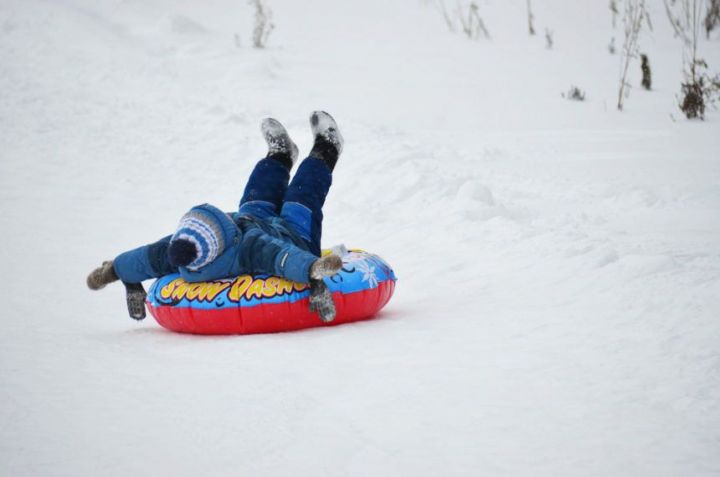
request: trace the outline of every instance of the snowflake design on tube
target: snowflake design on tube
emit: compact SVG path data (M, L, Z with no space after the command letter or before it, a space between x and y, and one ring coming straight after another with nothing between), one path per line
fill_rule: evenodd
M362 280L365 282L368 282L371 288L376 288L378 285L378 280L375 271L375 267L370 265L368 262L363 261L358 263L357 267L363 274Z

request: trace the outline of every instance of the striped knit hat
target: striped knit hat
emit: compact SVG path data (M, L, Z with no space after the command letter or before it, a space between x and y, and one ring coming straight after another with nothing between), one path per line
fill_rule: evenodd
M232 233L237 228L228 215L212 205L205 204L194 207L181 218L178 228L172 237L168 249L168 259L173 266L184 266L191 270L197 270L212 262L225 250L226 246L232 239Z

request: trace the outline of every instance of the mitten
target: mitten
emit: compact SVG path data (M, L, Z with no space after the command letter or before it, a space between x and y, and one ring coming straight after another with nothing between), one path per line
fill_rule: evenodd
M123 282L126 288L126 301L128 310L130 317L136 320L142 320L146 317L145 300L147 295L141 283L129 283Z
M322 279L312 279L310 282L311 291L309 301L310 312L317 312L321 320L325 323L333 321L336 315L336 311L334 301L331 293Z
M310 279L320 280L325 277L335 275L342 267L342 260L338 255L328 254L316 260L311 266L309 276Z

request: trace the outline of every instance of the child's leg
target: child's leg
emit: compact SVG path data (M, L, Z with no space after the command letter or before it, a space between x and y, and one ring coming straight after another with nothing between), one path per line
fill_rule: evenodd
M297 156L297 148L282 125L278 121L268 117L262 123L261 129L269 149L267 157L259 161L252 172L239 205L239 213L250 215L262 219L277 215L279 211L288 186L289 173Z
M295 175L285 195L281 215L285 220L308 244L311 252L319 256L321 252L322 221L323 217L322 208L332 182L332 172L335 166L343 146L343 139L335 121L327 112L317 111L311 115L310 121L315 139L313 147L308 158L303 161Z
M281 216L308 245L311 252L318 256L321 250L320 246L321 240L323 215L322 210L324 203L332 182L332 173L330 169L322 160L312 157L308 157L301 164L286 192L281 212Z
M285 194L288 187L289 171L281 162L272 156L259 161L251 174L239 204L239 213L243 215L250 215L260 219L265 219L278 214Z

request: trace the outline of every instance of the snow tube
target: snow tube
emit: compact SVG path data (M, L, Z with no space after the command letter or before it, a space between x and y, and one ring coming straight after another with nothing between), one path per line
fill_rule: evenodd
M309 311L309 286L277 277L264 275L244 275L232 278L196 283L187 283L176 273L156 279L148 292L147 305L152 315L160 325L175 332L210 335L268 333L347 323L371 318L388 302L394 292L396 277L391 267L379 256L360 250L342 250L343 269L333 277L326 278L325 282L332 293L336 305L337 315L333 322L326 324L322 322L316 313Z

